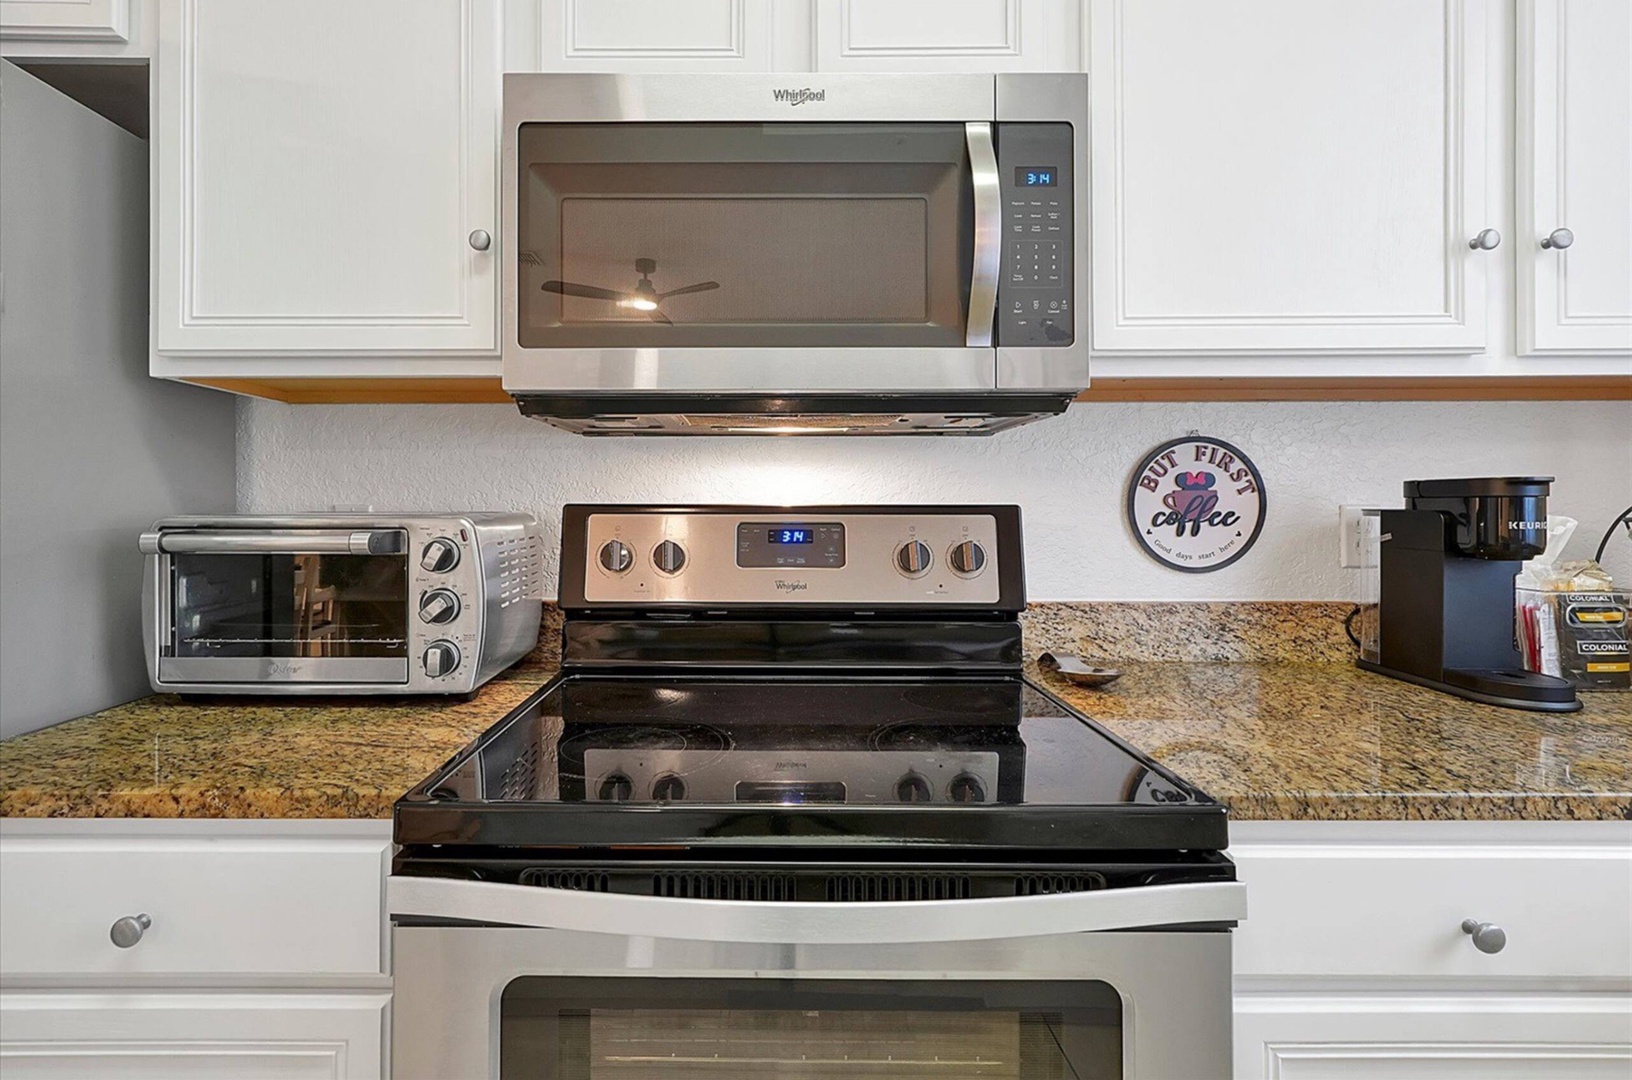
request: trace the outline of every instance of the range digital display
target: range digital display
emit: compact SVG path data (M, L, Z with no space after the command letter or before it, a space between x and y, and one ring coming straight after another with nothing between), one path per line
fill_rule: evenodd
M1046 186L1057 186L1058 178L1058 171L1056 166L1017 166L1015 172L1016 176L1015 185L1021 187Z
M768 531L768 543L773 544L808 544L814 542L814 534L810 528L802 526L773 526Z

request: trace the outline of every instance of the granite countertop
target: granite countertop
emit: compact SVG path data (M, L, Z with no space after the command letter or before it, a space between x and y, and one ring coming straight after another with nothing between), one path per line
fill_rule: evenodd
M1079 690L1052 673L1031 672L1041 683L1229 806L1236 819L1632 819L1632 693L1590 693L1580 714L1545 715L1481 706L1357 670L1350 664L1282 661L1123 663L1124 677L1104 690ZM149 697L0 744L0 817L385 818L397 798L539 687L552 674L546 664L512 668L468 701L427 699L287 699L188 701L167 694Z

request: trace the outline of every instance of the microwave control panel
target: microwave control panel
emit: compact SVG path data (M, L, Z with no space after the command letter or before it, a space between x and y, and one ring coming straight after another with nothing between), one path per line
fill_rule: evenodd
M1000 346L1064 346L1074 343L1073 280L1073 127L1068 123L1000 122L996 128L996 149L1002 207L1003 243L997 302L996 343Z

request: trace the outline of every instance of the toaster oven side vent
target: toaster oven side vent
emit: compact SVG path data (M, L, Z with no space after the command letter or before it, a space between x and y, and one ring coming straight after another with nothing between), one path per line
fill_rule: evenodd
M494 544L498 567L497 589L501 608L525 600L543 600L543 544L538 534L530 530L521 537L498 539Z
M502 801L520 801L532 798L535 794L539 751L536 743L529 743L506 768L500 777L498 799Z
M611 892L611 879L607 873L580 869L530 868L522 872L519 881L524 885L603 893Z
M1106 888L1108 883L1102 875L1089 872L1062 874L1022 874L1015 877L1015 896L1026 896L1091 891Z
M886 902L967 899L973 895L972 879L965 874L858 873L830 875L826 881L826 901L831 902Z
M798 896L795 877L789 874L707 871L664 873L653 875L652 892L653 896L700 899L778 902L794 901Z

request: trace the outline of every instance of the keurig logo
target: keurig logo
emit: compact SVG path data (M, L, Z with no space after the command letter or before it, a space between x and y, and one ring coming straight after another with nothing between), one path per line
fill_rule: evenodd
M1263 479L1252 461L1235 446L1216 439L1194 435L1162 444L1142 458L1130 481L1127 499L1128 522L1143 549L1158 561L1183 572L1209 572L1234 563L1253 546L1262 528L1266 506Z

